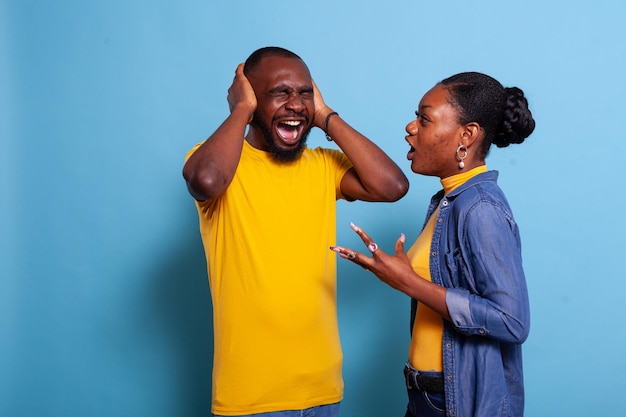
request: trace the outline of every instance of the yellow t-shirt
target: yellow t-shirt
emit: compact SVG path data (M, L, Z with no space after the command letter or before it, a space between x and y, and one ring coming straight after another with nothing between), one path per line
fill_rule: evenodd
M422 303L418 303L418 307L414 323L409 351L409 362L415 369L423 371L436 371L441 372L443 368L442 340L443 336L443 318L437 313ZM416 273L428 281L432 281L430 270L430 255L435 223L439 213L438 207L431 216L424 228L407 254ZM476 175L487 171L487 167L482 165L464 173L441 179L445 194L449 193Z
M254 148L245 141L240 162L231 184L222 196L212 201L197 202L202 239L206 254L214 316L213 413L224 415L248 414L282 410L299 409L341 401L343 395L342 358L336 313L336 256L329 248L336 240L336 199L341 198L340 181L352 164L340 151L320 148L305 150L301 158L293 164L279 164L270 159L267 153Z

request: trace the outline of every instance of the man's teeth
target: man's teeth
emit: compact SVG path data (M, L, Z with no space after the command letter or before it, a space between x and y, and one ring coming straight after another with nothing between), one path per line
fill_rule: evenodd
M299 121L286 121L281 123L291 126L298 126L302 123Z

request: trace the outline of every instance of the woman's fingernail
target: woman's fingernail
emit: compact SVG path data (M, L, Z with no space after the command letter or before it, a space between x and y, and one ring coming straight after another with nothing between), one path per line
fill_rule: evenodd
M403 233L402 232L400 236L400 240L403 244L405 241L405 234Z

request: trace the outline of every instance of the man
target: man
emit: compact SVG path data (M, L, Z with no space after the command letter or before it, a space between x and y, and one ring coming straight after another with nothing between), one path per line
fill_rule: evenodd
M326 105L302 59L290 51L275 46L256 50L244 64L240 64L227 95L231 113L213 135L190 151L183 172L189 191L196 201L207 261L214 316L213 414L223 416L263 415L276 416L299 416L304 409L316 416L337 416L343 394L342 359L336 313L336 267L334 254L328 248L335 243L336 200L396 201L408 191L408 181L398 166L373 143L350 126ZM343 151L306 147L306 139L311 127L321 128Z

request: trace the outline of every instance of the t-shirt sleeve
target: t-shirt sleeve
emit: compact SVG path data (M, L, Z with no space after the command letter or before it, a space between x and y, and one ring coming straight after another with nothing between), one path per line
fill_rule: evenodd
M332 149L324 149L325 154L331 170L334 174L334 182L336 193L337 199L345 199L341 192L341 182L344 176L349 169L354 166L344 153L338 150Z

